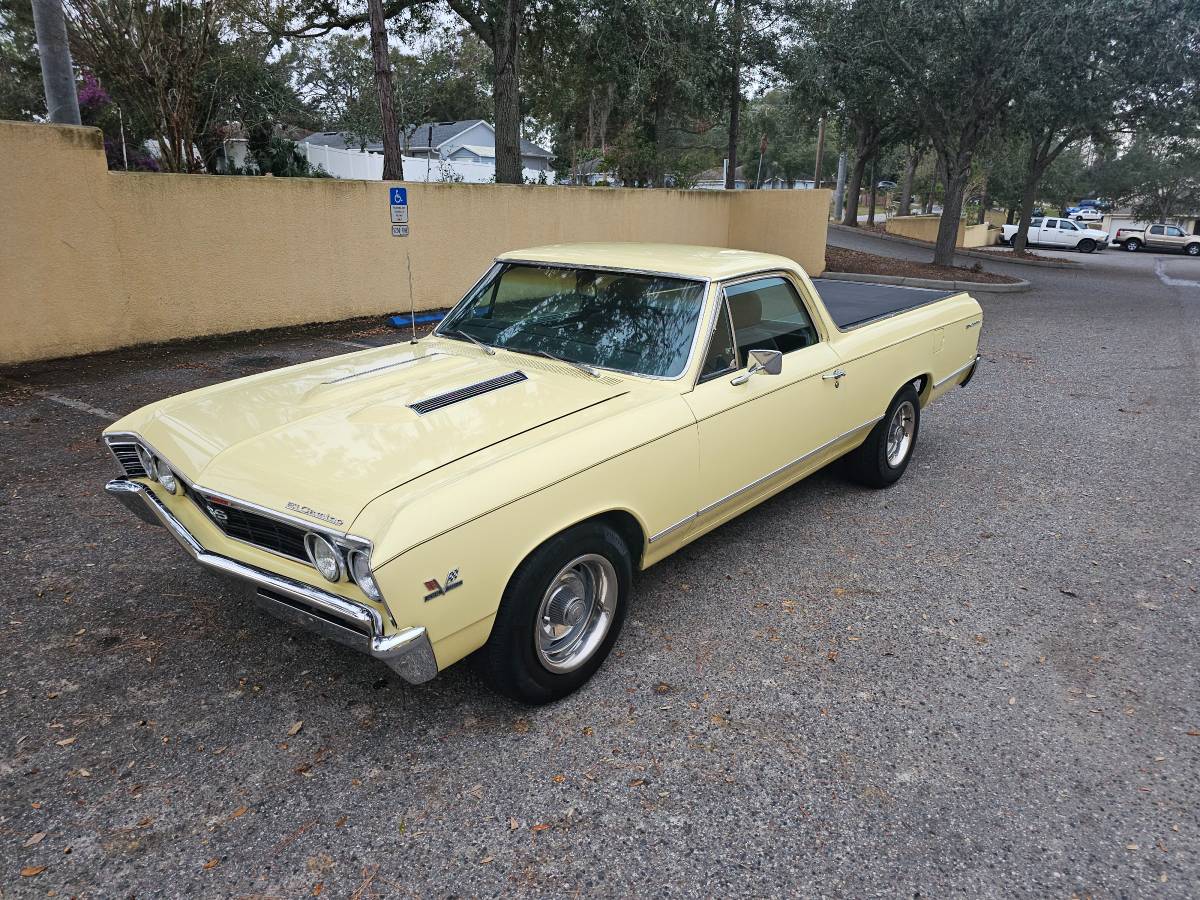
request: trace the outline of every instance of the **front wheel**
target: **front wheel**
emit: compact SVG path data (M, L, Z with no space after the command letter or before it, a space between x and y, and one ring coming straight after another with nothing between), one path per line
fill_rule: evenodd
M884 416L872 429L865 442L847 457L850 475L864 485L877 488L888 487L900 479L910 462L916 443L919 430L920 404L916 391L910 383L896 395Z
M571 528L544 543L521 564L506 587L488 643L475 656L476 668L496 692L533 706L556 701L577 689L591 677L611 651L625 619L632 582L632 563L630 553L619 533L603 523L593 522Z
M1186 245L1185 252L1187 255L1195 257L1200 256L1200 243L1194 243Z
M1094 240L1090 239L1083 239L1077 246L1078 250L1083 253L1092 253L1096 248L1096 244Z
M1124 241L1122 245L1123 249L1129 252L1134 252L1140 249L1141 243L1137 238L1131 238Z

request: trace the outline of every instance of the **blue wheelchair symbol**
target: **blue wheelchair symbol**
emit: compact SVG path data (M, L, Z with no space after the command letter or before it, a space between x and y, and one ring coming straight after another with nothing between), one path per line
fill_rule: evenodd
M407 192L406 188L390 188L390 205L407 205Z

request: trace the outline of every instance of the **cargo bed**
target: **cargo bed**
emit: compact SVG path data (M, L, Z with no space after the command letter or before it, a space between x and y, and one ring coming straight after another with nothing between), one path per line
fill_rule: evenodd
M813 282L829 314L840 329L847 330L912 309L927 305L958 294L963 291L920 288L864 282L857 282L816 278Z

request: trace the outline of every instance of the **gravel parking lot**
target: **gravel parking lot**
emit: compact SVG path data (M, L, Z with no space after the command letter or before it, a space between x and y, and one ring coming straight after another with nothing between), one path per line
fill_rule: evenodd
M188 561L163 531L140 524L101 492L114 468L96 438L107 420L169 393L399 337L358 323L134 351L0 372L4 588L0 707L0 896L183 897L622 895L1189 897L1200 882L1200 564L1199 261L1109 251L1084 258L1079 271L996 266L1034 282L1028 294L984 295L983 363L972 384L928 411L913 466L891 491L863 491L826 471L796 486L636 578L635 606L614 656L582 691L547 709L521 709L486 692L464 665L413 688L376 662L261 616Z

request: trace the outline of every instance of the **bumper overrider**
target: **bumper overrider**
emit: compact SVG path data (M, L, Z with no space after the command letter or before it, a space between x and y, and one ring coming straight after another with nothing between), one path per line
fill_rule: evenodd
M423 683L437 675L438 669L431 643L424 627L404 628L386 635L382 615L371 607L299 581L208 551L146 484L121 477L109 482L104 489L143 521L165 527L198 564L246 585L252 600L262 611L381 660L411 684Z

